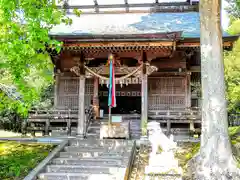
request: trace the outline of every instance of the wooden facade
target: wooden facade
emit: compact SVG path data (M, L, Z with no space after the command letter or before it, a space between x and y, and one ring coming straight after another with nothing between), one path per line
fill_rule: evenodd
M165 33L124 36L124 40L118 35L114 36L114 41L112 36L97 37L55 36L55 38L63 41L64 45L61 53L53 58L55 66L55 80L56 84L55 91L55 109L75 109L79 111L79 119L82 114L81 109L92 104L95 110L95 116L98 117L100 109L104 109L107 114L107 101L108 67L107 63L109 53L114 54L116 65L116 74L117 84L116 88L117 102L117 107L113 109L123 108L123 111L117 111L117 114L131 114L132 112L141 114L142 123L147 120L154 119L164 122L171 120L174 123L188 123L193 121L200 122L201 113L199 109L201 100L199 87L201 78L200 61L199 39L181 39L181 32L174 32L170 33ZM224 40L224 48L231 48L233 41L230 37ZM125 109L133 105L135 109Z
M174 2L161 2L157 0L136 2L128 0L112 1L110 2L96 0L92 1L66 1L57 5L58 8L64 8L69 18L73 20L71 25L61 24L52 28L50 32L51 38L61 41L63 45L59 54L53 50L49 50L54 65L55 81L54 111L50 112L44 112L30 117L30 122L45 122L45 133L49 132L48 124L64 122L67 127L67 133L71 135L71 126L77 126L77 136L86 136L87 128L94 115L97 122L100 115L100 108L106 115L108 112L108 79L109 73L108 60L109 54L113 55L116 68L116 108L112 108L112 114L128 114L131 119L134 115L138 120L124 122L130 125L130 133L132 137L139 134L144 135L143 129L148 121L156 120L167 125L167 131L171 128L171 123L182 124L190 124L190 129L194 129L194 123L201 123L201 77L200 40L200 29L198 1ZM233 42L239 37L233 37L224 32L223 45L225 49L231 49ZM77 9L81 11L81 17L74 16ZM48 114L52 114L50 118L45 119Z

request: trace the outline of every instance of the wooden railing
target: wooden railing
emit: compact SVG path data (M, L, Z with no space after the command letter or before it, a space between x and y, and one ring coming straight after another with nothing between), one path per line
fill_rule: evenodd
M168 110L155 110L149 111L149 117L153 119L155 119L161 121L169 121L179 123L183 123L192 121L199 122L201 119L201 111L197 108L188 108L182 109L184 108L178 108L180 109L174 108L176 109Z
M67 134L71 136L71 132L72 124L73 123L77 124L78 120L78 110L70 110L72 109L66 110L53 109L51 110L33 110L29 112L29 116L27 122L25 126L25 132L30 131L34 137L36 131L41 131L45 135L49 135L49 131L53 130L56 128L50 124L53 123L57 124L58 128L60 126L67 130ZM84 131L84 135L87 131L90 123L94 116L93 112L93 108L92 105L86 108L85 109L85 117L84 124L85 124ZM67 125L63 125L63 123L65 124Z

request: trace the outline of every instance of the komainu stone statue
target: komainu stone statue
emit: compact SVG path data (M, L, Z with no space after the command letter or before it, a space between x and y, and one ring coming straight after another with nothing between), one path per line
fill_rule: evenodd
M170 135L169 139L162 131L160 125L160 123L156 122L149 122L147 126L148 133L148 137L152 147L152 151L149 158L149 165L145 167L145 170L146 180L148 179L155 174L165 176L161 178L161 179L165 180L170 178L176 180L181 180L181 177L182 171L178 164L178 160L174 158L174 152L177 148L177 144L173 141L173 135ZM162 152L159 152L159 151L161 147Z
M157 153L160 147L161 148L163 152L167 152L175 150L177 148L177 144L173 141L173 134L172 136L171 134L169 139L162 131L159 123L157 122L150 122L149 124L148 122L147 128L149 135L149 140L152 146L152 155L157 154Z

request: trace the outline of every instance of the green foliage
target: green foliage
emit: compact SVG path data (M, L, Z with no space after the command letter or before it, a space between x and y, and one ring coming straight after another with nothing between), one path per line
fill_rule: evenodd
M230 26L229 27L228 32L231 34L239 34L240 32L240 19L236 19L232 21Z
M225 72L225 76L227 88L227 96L229 103L229 111L234 112L239 112L240 110L240 38L235 44L233 50L230 52L225 52L224 56ZM240 20L238 19L234 21L233 21L229 28L229 33L233 34L239 34L240 32Z
M61 23L71 24L72 20L66 17L65 11L57 8L55 0L51 1L47 0L24 0L18 1L0 0L0 69L1 73L0 80L1 83L10 83L15 85L18 91L22 96L23 103L15 103L16 106L19 106L18 111L24 113L30 108L33 103L38 101L41 90L41 86L35 84L40 82L44 83L52 80L52 76L51 72L53 71L52 63L49 57L49 52L59 52L61 48L62 43L50 38L49 33L52 27ZM79 16L80 12L76 9L74 12ZM63 2L62 0L58 0L58 2Z
M0 129L8 130L16 132L21 132L21 129L22 121L26 118L28 114L27 113L23 114L24 113L19 114L18 112L28 112L23 110L19 110L22 106L21 107L21 102L13 100L9 98L4 94L3 94L1 95L0 95L5 103L0 103L0 110L1 108L0 115ZM47 85L45 81L42 85L39 81L35 81L39 84L40 94L39 101L37 101L32 104L32 108L38 109L51 108L53 107L53 87L54 87L52 83L48 84Z
M227 0L227 1L229 4L228 8L227 9L227 10L230 14L231 15L235 18L240 18L240 0Z
M2 142L4 141L0 142L0 179L4 180L5 179L12 180L23 179L38 163L44 159L53 148L55 146L51 145L35 144L30 144L15 142Z

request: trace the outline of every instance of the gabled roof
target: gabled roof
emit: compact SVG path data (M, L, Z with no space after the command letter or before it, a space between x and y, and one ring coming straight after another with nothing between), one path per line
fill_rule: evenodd
M68 16L73 19L73 24L69 26L63 25L59 25L55 27L51 30L50 35L78 36L85 35L103 35L128 34L128 35L135 34L150 34L168 32L181 31L183 32L182 36L186 38L190 37L191 38L195 37L196 38L200 38L200 28L199 13L195 12L190 12L186 13L151 13L153 14L145 13L137 13L133 14L129 13L121 14L83 14L79 17L72 15ZM225 31L222 35L229 36Z

